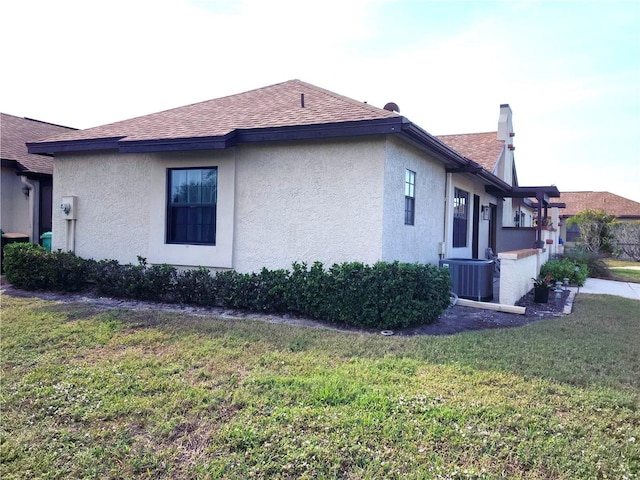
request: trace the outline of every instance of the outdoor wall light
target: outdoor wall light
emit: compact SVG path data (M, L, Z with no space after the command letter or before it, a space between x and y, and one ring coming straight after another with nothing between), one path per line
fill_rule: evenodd
M489 206L483 205L482 208L482 219L485 220L490 220L490 210Z
M26 186L25 186L21 189L22 191L26 197L29 197L30 191L30 189Z

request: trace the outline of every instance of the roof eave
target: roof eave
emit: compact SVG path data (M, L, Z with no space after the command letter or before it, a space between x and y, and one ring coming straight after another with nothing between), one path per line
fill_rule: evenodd
M248 129L237 129L224 135L216 136L134 140L127 140L125 136L117 137L45 142L35 142L27 143L28 152L33 154L50 155L65 153L105 150L115 150L121 153L142 153L222 149L228 148L240 143L248 143L272 141L321 139L381 134L398 133L402 130L402 117L307 125L299 125L288 127L272 127Z
M512 191L513 187L496 176L492 173L488 171L483 169L479 175L483 180L486 186L485 190L489 193L492 193L500 197L505 196Z
M59 153L67 153L106 150L118 150L118 143L124 137L97 138L93 139L73 140L34 142L30 142L26 143L28 153L52 156Z
M403 117L402 132L405 136L419 145L427 148L430 154L450 167L464 167L476 165L476 164L460 154L456 151L435 137L413 123Z

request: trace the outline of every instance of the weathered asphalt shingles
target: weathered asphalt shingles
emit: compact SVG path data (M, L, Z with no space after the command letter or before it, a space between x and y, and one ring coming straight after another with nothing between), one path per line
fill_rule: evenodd
M44 122L1 113L0 118L1 141L0 146L0 155L2 159L18 162L24 170L36 173L53 174L53 163L52 158L28 153L25 143L39 140L65 132L73 132L73 129Z
M126 141L222 136L239 129L248 129L322 124L397 117L397 113L378 108L334 93L299 80L292 80L286 82L238 94L194 104L55 137L47 138L47 141L87 140L92 139L121 137ZM304 94L304 107L301 106L301 94Z
M566 192L562 191L559 201L566 204L566 208L560 211L562 216L571 216L588 209L599 211L603 211L610 215L614 215L617 217L636 217L640 218L640 203L634 201L605 191L597 192L589 191Z
M440 135L436 137L447 145L466 157L480 164L486 170L493 173L500 155L504 147L504 141L497 140L497 132L487 132L485 133L464 134L450 135Z

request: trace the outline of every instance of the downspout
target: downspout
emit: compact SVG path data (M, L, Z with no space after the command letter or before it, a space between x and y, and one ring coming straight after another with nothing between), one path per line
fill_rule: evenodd
M446 258L447 253L448 249L448 236L449 228L451 221L449 213L449 207L451 196L452 173L445 173L445 187L444 210L444 222L443 240L439 249L439 258L441 259Z
M26 187L28 189L29 205L29 241L33 243L38 243L34 241L34 233L35 211L35 185L28 180L26 176L22 175L20 177L21 181Z

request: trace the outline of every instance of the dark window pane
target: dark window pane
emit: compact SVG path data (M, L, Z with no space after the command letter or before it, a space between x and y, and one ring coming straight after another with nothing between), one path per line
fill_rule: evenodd
M215 244L215 238L217 183L217 168L201 168L199 169L174 169L169 171L169 184L168 189L170 193L167 216L167 242L172 243Z
M415 219L415 198L405 197L405 225L414 225Z
M405 172L405 223L407 225L414 225L415 217L415 172L407 169Z
M454 191L453 234L453 247L467 247L467 223L468 193L462 190L455 188Z

